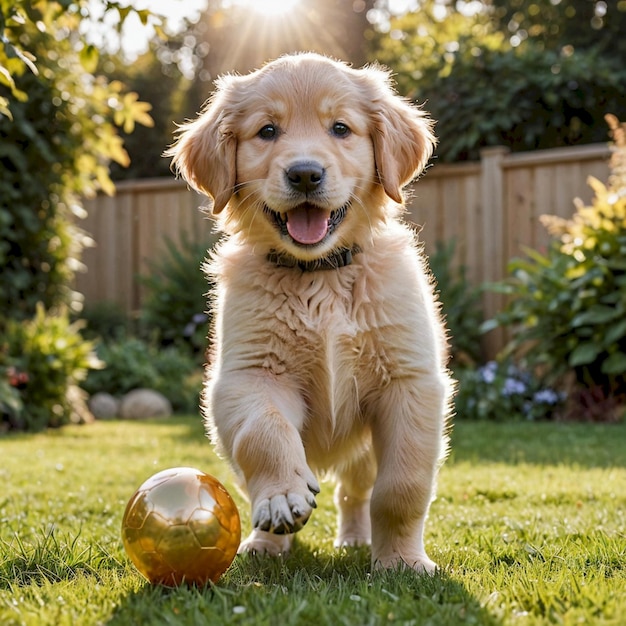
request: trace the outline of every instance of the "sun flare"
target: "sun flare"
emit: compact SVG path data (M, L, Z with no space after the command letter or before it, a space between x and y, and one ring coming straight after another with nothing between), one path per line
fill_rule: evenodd
M235 0L235 4L247 10L249 10L264 16L278 16L286 14L297 6L301 0Z

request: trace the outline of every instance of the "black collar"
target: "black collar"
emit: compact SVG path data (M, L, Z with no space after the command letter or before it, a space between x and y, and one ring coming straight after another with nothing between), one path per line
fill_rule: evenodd
M279 267L298 268L304 272L310 272L322 270L333 270L350 265L353 259L353 255L361 252L361 247L355 244L352 248L343 248L333 251L327 256L322 258L309 261L303 261L298 259L287 253L272 251L267 255L267 260Z

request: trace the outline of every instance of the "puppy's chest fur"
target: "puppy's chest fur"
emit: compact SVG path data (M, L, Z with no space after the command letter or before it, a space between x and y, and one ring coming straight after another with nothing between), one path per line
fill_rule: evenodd
M262 323L262 327L274 326L276 334L268 342L262 366L274 374L284 374L297 378L307 399L311 411L335 415L341 405L349 402L347 390L356 393L355 384L361 386L371 378L372 372L377 372L379 385L389 375L385 347L383 325L377 313L382 303L374 303L363 297L368 291L366 286L367 280L361 268L344 268L339 272L294 273L275 284L266 284L269 301L265 314L274 317L271 324ZM323 402L328 406L315 407ZM291 270L281 270L287 275ZM279 287L274 293L273 286Z
M365 298L367 280L361 267L344 268L339 272L321 272L299 275L295 291L284 293L281 307L276 313L276 318L282 322L283 346L279 368L295 378L307 405L307 416L303 436L309 462L314 466L337 465L342 460L332 458L335 452L345 457L351 455L350 448L362 446L369 431L366 406L368 390L381 387L390 376L391 364L386 353L382 327L375 313L376 307Z
M393 350L394 340L386 336L394 330L384 303L385 287L363 267L356 263L337 271L303 272L297 269L266 267L264 271L247 274L240 267L235 275L221 276L222 288L218 302L219 324L237 328L236 343L226 342L222 347L220 358L226 370L251 368L286 381L299 390L307 405L307 416L303 436L310 463L320 466L337 463L332 458L334 450L346 455L347 447L361 446L369 431L366 408L370 391L383 387L396 372L398 359ZM241 302L239 291L247 293L246 302L255 302L252 307L242 310L229 306L229 302Z

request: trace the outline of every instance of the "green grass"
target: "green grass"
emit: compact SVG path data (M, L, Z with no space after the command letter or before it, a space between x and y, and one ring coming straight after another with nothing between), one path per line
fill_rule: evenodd
M291 624L339 625L382 624L449 625L626 624L626 425L501 424L459 423L454 430L452 455L441 471L438 500L433 504L426 537L430 554L444 569L432 579L407 572L370 573L368 549L333 551L334 524L330 484L324 483L317 511L300 535L293 553L284 560L239 557L216 586L202 590L191 588L168 589L150 586L135 571L122 550L119 528L125 504L139 484L159 469L191 464L222 479L240 505L245 532L249 527L248 509L235 490L230 471L215 457L204 437L199 417L144 423L100 422L90 426L68 427L45 434L3 436L0 446L0 624L50 625L239 624L283 626Z

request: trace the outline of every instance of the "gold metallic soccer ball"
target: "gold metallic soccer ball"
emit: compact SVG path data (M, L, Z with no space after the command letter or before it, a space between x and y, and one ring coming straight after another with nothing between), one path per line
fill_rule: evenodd
M240 518L236 507L230 495L217 479L197 469L182 467L161 471L144 482L128 502L122 521L122 538L124 547L129 557L140 573L152 583L175 587L183 583L204 586L210 581L216 582L231 564L237 552L241 537Z

